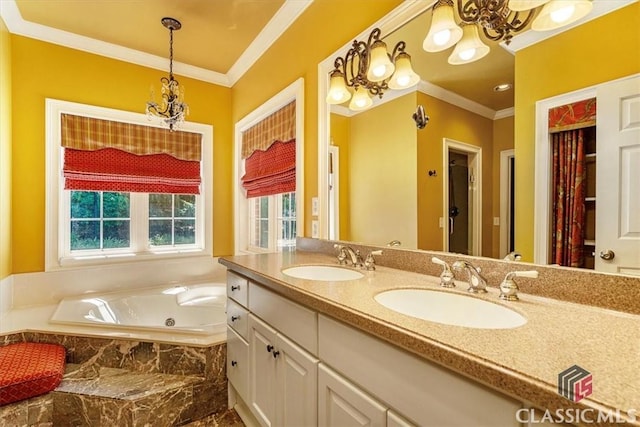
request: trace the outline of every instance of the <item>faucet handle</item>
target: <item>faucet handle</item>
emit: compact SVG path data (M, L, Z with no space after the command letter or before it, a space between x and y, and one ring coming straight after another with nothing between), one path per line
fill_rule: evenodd
M364 266L366 270L375 270L375 262L374 255L377 256L384 254L382 250L374 250L376 251L371 251L367 256L364 262Z
M334 244L334 248L337 249L338 253L337 255L337 259L340 265L348 264L347 263L347 255L344 245Z
M513 278L516 277L537 278L539 274L538 271L531 270L529 271L516 271L510 272L506 275L504 280L500 285L500 293L499 298L504 300L511 301L515 301L519 300L518 294L519 288L517 284Z
M445 261L440 259L436 257L431 258L432 263L438 264L443 266L443 270L440 276L440 286L447 288L452 288L456 286L454 282L454 276L449 265Z

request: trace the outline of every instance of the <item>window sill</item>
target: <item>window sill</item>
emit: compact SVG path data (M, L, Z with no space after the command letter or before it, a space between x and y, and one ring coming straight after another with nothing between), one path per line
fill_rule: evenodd
M53 266L49 266L45 271L56 271L87 268L93 268L97 266L116 266L126 264L143 264L164 263L169 260L180 259L212 258L212 252L201 249L182 249L180 250L169 250L139 253L101 254L65 257L59 259L57 264Z

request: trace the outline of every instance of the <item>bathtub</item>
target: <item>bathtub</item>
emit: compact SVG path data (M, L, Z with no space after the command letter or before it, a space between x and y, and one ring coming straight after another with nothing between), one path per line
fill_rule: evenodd
M210 335L223 333L226 329L226 283L208 283L188 286L168 286L110 293L96 293L64 298L58 305L49 321L52 323L113 328Z

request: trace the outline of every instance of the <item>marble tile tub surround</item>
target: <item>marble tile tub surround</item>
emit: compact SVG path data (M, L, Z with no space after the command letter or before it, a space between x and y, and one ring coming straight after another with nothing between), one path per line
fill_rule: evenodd
M507 273L514 271L536 270L540 273L538 279L516 278L520 292L538 296L635 314L640 314L640 278L602 273L582 269L546 266L520 262L515 262L441 252L403 249L396 247L380 247L345 241L335 241L298 237L296 250L335 255L337 250L332 246L336 243L347 245L361 252L364 256L373 250L383 249L383 255L376 257L376 264L381 266L435 276L441 275L442 267L431 262L431 257L435 256L445 261L450 265L457 260L465 260L482 269L482 274L490 287L498 288ZM457 280L467 281L466 272L453 272Z
M61 384L53 393L5 406L0 409L0 425L30 426L35 425L95 425L96 420L106 420L99 425L116 425L129 426L182 424L189 421L216 418L227 413L226 347L224 343L206 347L199 347L132 340L99 338L36 332L22 332L0 336L0 346L22 341L55 343L62 344L67 350L67 372Z
M100 367L119 368L142 373L160 373L180 375L191 375L219 381L226 381L226 343L209 346L191 346L135 340L91 337L35 332L20 332L0 336L0 346L21 342L31 342L54 343L63 345L67 351L67 363L78 364L81 370L88 371L94 371Z

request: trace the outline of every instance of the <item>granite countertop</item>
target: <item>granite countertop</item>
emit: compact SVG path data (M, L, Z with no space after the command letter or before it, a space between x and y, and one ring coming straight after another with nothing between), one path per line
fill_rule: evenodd
M509 307L526 317L528 323L515 329L478 329L440 324L397 313L377 303L373 297L383 291L402 288L420 288L441 290L438 277L378 266L375 271L362 271L365 277L354 281L332 282L312 281L288 277L280 271L290 265L337 264L335 257L320 253L297 251L274 254L233 256L221 258L220 262L229 268L266 286L276 292L308 307L342 321L538 408L567 413L578 410L591 417L595 411L618 411L620 418L633 425L640 426L640 316L606 309L520 293L520 301L508 302L498 299L499 289L488 287L488 293L476 297ZM578 365L593 374L593 394L577 402L572 402L557 393L558 374L574 365ZM457 282L457 288L447 291L467 294L467 283Z

